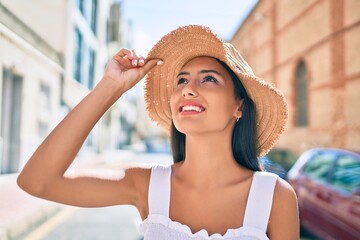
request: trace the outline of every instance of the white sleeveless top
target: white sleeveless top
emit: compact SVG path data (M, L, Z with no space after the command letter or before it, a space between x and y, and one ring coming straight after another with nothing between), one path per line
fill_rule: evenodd
M148 197L149 215L140 226L140 231L144 236L144 240L224 240L268 240L266 233L269 218L272 205L273 193L277 178L275 174L263 172L255 172L252 181L249 194L242 227L235 229L228 229L224 235L217 233L209 235L205 228L193 234L189 226L170 220L169 215L171 176L171 166L152 166L149 188Z

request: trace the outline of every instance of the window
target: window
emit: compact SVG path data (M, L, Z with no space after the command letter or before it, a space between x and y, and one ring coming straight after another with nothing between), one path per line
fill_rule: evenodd
M296 125L300 127L303 127L308 125L308 96L307 75L307 68L304 62L302 60L298 65L297 67L296 74L295 93L296 97L296 109L297 113L296 118Z
M120 43L120 38L119 31L120 27L121 11L121 4L118 2L114 3L113 3L110 8L109 18L107 22L107 42L114 42L119 41Z
M22 107L23 77L4 67L2 77L2 89L0 93L1 103L0 130L0 175L3 173L13 173L19 171L20 155L22 144L21 137Z
M336 165L333 176L332 181L332 183L335 187L348 192L352 192L355 188L359 188L360 186L360 160L350 155L344 155L339 158Z
M76 5L82 15L88 23L92 31L95 33L96 29L96 24L97 16L96 18L97 12L97 0L76 0Z
M94 76L95 60L95 54L94 50L90 48L89 51L89 62L88 83L88 87L89 89L93 89L94 85Z
M321 153L314 155L311 160L307 163L305 167L304 172L307 176L320 180L327 181L328 179L329 174L334 164L336 158L336 154L332 153L328 153L322 152Z
M84 14L84 0L76 0L76 5L82 14Z
M93 141L94 137L93 131L91 131L87 137L85 141L84 145L88 147L92 147L94 145Z
M39 136L43 138L49 133L49 126L51 114L51 90L49 86L44 84L45 83L41 83L40 87L39 102L38 101L39 121L38 123L39 127Z
M96 23L97 17L96 19L97 11L97 0L91 0L91 4L90 21L90 25L93 32L96 33Z
M73 76L76 81L81 82L81 80L82 74L81 76L82 57L83 41L81 31L80 33L79 29L75 28L74 41L74 65Z

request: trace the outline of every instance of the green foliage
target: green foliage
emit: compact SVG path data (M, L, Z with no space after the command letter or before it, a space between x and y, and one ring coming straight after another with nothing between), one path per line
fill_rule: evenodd
M268 159L269 158L274 162L279 164L287 171L291 170L290 169L296 161L298 157L294 154L291 150L283 148L273 148L267 155Z

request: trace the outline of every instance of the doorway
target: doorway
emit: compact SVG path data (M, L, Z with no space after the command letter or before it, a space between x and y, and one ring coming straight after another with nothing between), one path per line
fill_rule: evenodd
M3 70L3 77L1 101L1 109L0 148L0 174L14 173L19 171L20 157L20 140L21 118L22 95L23 79L20 75L14 73L10 70L5 68Z

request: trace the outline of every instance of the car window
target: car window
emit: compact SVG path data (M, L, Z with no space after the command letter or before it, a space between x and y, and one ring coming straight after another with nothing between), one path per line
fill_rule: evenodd
M336 158L336 154L329 152L322 152L313 156L310 161L306 164L304 169L304 173L310 177L317 179L326 181L328 180L329 172L330 172L332 168Z
M333 175L332 180L332 184L336 187L349 192L353 191L355 188L360 187L360 160L355 158L355 157L348 155L344 155L339 158L336 165Z

